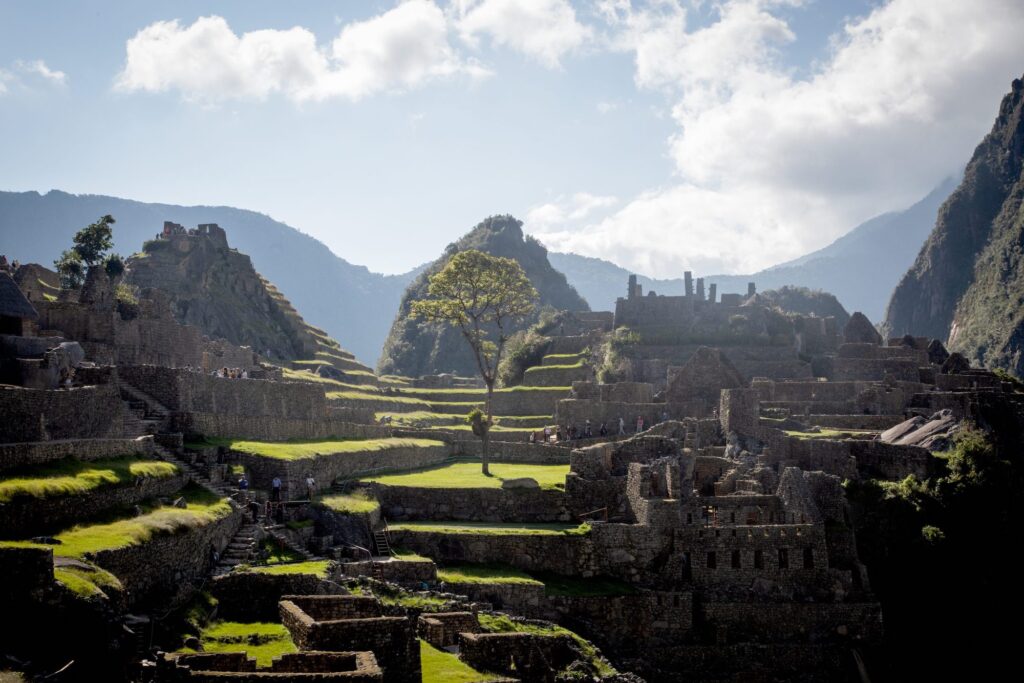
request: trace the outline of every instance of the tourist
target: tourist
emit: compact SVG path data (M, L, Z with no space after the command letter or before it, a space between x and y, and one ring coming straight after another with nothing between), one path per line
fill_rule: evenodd
M313 500L316 489L316 483L314 477L310 474L306 477L307 499L311 501Z
M663 411L661 417L661 422L666 422L670 419L669 418L667 411Z
M215 545L211 544L210 549L210 556L211 564L215 565L219 562L220 554Z
M241 492L246 493L249 488L249 484L248 480L243 472L239 479L237 484L238 488Z
M276 502L280 502L281 498L281 492L282 482L279 476L275 476L272 481L271 501Z
M619 422L619 429L618 434L620 435L624 435L626 434L625 427L625 423L624 418L620 415Z
M642 432L644 428L644 420L643 416L638 416L636 424L636 433Z
M241 376L242 379L248 379L249 377L248 371L247 370L243 370Z
M589 439L593 437L593 433L592 426L590 419L587 419L585 425L585 432L584 436Z
M249 501L249 508L253 524L256 524L258 521L260 506L258 502L254 500Z
M603 421L600 425L599 432L599 436L603 437L607 436L608 432L608 428L607 427L606 422Z

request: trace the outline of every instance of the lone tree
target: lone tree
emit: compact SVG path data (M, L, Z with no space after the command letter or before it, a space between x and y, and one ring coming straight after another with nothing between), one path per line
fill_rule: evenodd
M477 250L467 250L454 255L443 268L429 278L428 298L412 303L412 316L432 321L446 322L457 326L473 351L478 368L486 387L485 410L470 413L469 420L475 434L482 439L482 472L489 476L489 432L492 425L492 398L502 354L511 333L509 326L526 316L533 310L538 294L519 264L514 259L493 256Z
M73 247L63 252L60 258L54 262L63 287L70 289L80 287L84 281L88 269L102 262L110 278L118 278L124 271L123 259L116 254L106 255L113 245L111 226L116 222L112 215L104 215L97 221L78 231L73 238Z

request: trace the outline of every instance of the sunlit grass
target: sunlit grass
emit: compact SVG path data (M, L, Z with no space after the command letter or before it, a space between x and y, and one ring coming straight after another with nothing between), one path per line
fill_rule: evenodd
M266 566L250 567L248 571L265 574L278 575L311 574L323 579L327 578L330 560L313 560L315 561L295 562L284 564L275 564Z
M409 472L367 477L360 481L373 482L389 486L433 488L500 488L506 479L529 477L535 479L543 490L564 488L565 478L569 471L569 465L549 465L494 463L489 464L491 476L483 475L480 462L457 462L432 468Z
M543 586L542 582L532 577L528 574L512 567L504 565L464 564L466 565L452 565L437 569L438 580L448 583L483 584L509 584Z
M585 535L590 532L590 526L586 524L577 525L550 523L504 523L442 522L403 522L388 525L392 531L405 531L476 535L517 535L522 536L535 535L558 536L574 536Z
M80 525L56 535L59 545L52 546L55 555L81 558L87 554L139 545L156 536L177 533L204 526L222 519L232 512L227 499L217 498L207 491L196 486L189 486L181 491L187 503L187 508L160 507L140 516L102 524Z
M23 469L7 473L0 481L0 503L7 503L19 497L49 498L84 494L101 487L132 483L138 478L161 479L172 477L179 473L179 468L172 463L128 457L87 462L71 459L48 465Z
M425 641L421 640L420 645L421 679L424 683L479 683L494 680L494 676L480 673L463 662L454 654L437 649Z
M330 455L372 452L396 448L421 448L445 446L444 442L430 439L400 438L399 437L363 440L292 441L286 442L267 442L226 439L207 439L211 445L225 446L233 451L282 460L294 460L307 459Z
M379 503L362 491L357 491L351 494L341 494L327 495L317 500L317 503L333 511L345 514L369 514L380 508Z

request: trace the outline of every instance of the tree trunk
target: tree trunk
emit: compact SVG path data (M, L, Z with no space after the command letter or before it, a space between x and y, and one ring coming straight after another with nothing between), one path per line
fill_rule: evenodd
M487 389L485 405L485 421L482 442L482 450L481 454L482 466L482 473L486 476L490 476L489 467L489 451L490 429L492 419L491 415L492 405L493 382L486 382Z

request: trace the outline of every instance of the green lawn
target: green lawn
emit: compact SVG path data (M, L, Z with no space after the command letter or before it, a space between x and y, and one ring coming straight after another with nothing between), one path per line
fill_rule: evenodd
M109 597L105 589L111 589L122 590L122 584L116 576L105 570L92 566L88 569L81 567L66 566L68 567L54 567L54 578L78 596L88 599L96 596Z
M381 507L378 502L367 494L361 491L357 491L351 494L336 494L323 496L316 501L320 504L333 511L345 514L369 514Z
M246 570L259 573L277 575L310 574L318 576L319 578L326 579L330 562L329 560L312 560L314 561L297 562L256 567L252 567Z
M140 516L100 524L80 525L56 535L59 545L52 546L55 555L82 558L85 554L142 544L157 535L172 534L203 526L222 519L231 513L231 508L227 500L218 498L198 486L190 485L181 491L188 504L187 508L164 507L156 508Z
M340 391L357 391L367 389L366 385L360 385L347 383L325 377L319 376L308 370L296 370L288 368L282 368L282 375L285 380L309 382L328 385L335 388Z
M284 654L298 651L292 640L289 632L282 624L261 622L251 623L227 622L216 622L203 629L200 638L204 652L244 652L256 660L259 667L266 668L270 666L274 658Z
M491 476L482 475L480 462L468 461L453 463L423 470L387 475L368 477L361 480L391 486L431 488L501 488L504 479L527 477L534 478L542 488L552 490L563 488L569 465L547 465L490 463Z
M380 393L370 393L365 391L351 390L346 391L331 391L326 393L327 399L351 401L378 401L412 405L430 406L428 402L422 399L398 395L387 395Z
M552 371L562 370L579 369L584 367L584 361L581 360L573 364L557 365L544 365L532 366L525 371L525 374L534 374Z
M452 565L437 569L438 580L448 583L487 584L512 584L540 586L544 584L528 574L512 567L503 565L492 565L466 564L464 565Z
M435 648L425 641L420 640L420 651L422 678L423 683L479 683L494 680L494 677L478 672L463 662L455 655Z
M5 475L0 481L0 503L7 503L18 497L48 498L84 494L101 487L134 483L137 477L160 479L172 477L179 473L179 468L174 464L161 461L145 460L133 457L86 462L70 459L49 465L22 469Z
M589 533L591 527L587 524L576 525L568 524L546 523L486 523L464 522L405 522L401 523L390 524L389 528L394 531L407 531L430 532L451 534L490 535L539 535L568 536L585 535Z
M285 460L296 460L314 458L319 456L349 453L362 453L402 447L420 447L445 446L444 442L430 439L398 438L389 438L362 440L294 441L284 442L267 442L249 441L220 438L206 440L213 445L225 446L235 451L266 457Z

